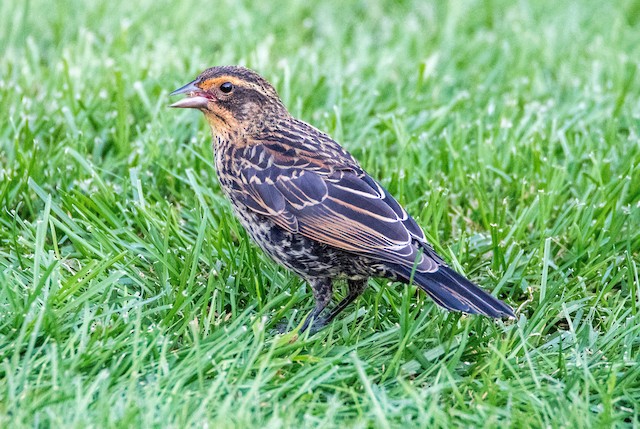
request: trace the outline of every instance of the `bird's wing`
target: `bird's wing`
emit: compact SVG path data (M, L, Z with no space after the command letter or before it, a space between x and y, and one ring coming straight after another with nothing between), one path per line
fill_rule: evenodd
M422 230L390 194L349 158L342 158L343 165L330 164L333 160L311 156L290 156L266 154L264 145L261 149L252 149L251 157L246 157L239 175L242 185L234 188L232 197L250 209L269 218L276 224L288 231L301 234L311 239L355 254L364 255L390 264L397 275L408 282L411 278L439 304L447 309L498 317L515 316L511 308L448 267L427 242Z
M443 263L426 242L423 232L417 224L385 189L356 165L328 167L309 158L275 156L254 153L252 157L247 157L240 174L243 185L235 194L236 199L255 212L268 217L279 226L291 232L295 232L322 243L347 251L383 259L403 265L416 266L417 271L434 272ZM263 147L255 151L268 150Z

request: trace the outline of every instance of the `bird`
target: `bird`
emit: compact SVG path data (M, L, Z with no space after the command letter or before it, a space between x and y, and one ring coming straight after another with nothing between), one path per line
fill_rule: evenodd
M186 96L169 107L197 109L203 113L211 129L215 166L221 189L231 203L234 213L251 238L268 256L310 284L315 304L299 328L300 334L308 329L313 333L327 325L364 292L371 277L417 285L438 305L448 310L499 318L515 318L512 308L455 271L436 253L419 225L386 189L368 173L348 151L328 135L290 114L273 86L254 70L233 65L212 67L205 70L194 80L169 94ZM331 309L334 282L347 280L347 295Z

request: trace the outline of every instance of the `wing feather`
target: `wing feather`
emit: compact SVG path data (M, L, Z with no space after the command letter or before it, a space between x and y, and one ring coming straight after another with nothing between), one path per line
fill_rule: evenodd
M343 250L387 259L405 265L411 265L419 258L419 265L430 270L422 260L424 256L419 255L416 246L412 244L416 237L415 233L407 228L406 224L409 217L399 205L385 190L366 174L359 175L351 170L324 174L316 171L292 169L276 177L272 173L259 175L259 170L252 168L243 171L247 185L240 199L250 210L270 218L278 225L292 232L298 232L312 239Z
M230 196L249 210L269 218L277 225L288 231L301 234L311 239L342 250L384 261L394 272L407 281L412 278L440 305L448 309L489 315L493 317L514 316L510 308L449 268L428 243L422 230L416 222L384 188L359 167L352 157L342 150L341 156L332 157L327 154L314 154L307 152L304 144L293 136L283 135L268 144L252 147L241 160L238 179L241 186L231 186ZM281 143L283 139L291 139L289 147ZM329 146L336 143L329 139Z
M270 218L274 223L291 232L300 233L319 242L351 252L368 255L407 266L417 265L417 269L423 272L434 272L442 261L429 246L421 229L393 197L383 187L360 168L353 158L344 155L333 157L306 152L304 145L293 136L283 134L279 140L247 148L240 160L239 178L243 186L232 191L232 197L256 213Z

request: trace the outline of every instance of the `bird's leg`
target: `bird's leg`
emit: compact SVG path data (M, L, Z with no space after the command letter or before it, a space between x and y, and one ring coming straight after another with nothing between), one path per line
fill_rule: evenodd
M322 323L319 318L320 315L330 302L333 294L331 279L316 279L309 281L312 289L315 301L315 309L308 315L300 329L300 333L305 331L313 321L314 325L317 323ZM315 328L316 331L324 325L324 324Z
M340 301L333 309L327 317L322 319L323 326L329 323L350 304L363 293L367 286L368 279L362 279L358 280L348 280L348 292L347 296Z

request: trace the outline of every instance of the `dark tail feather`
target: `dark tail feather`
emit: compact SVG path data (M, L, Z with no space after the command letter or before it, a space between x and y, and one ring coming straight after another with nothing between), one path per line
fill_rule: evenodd
M435 273L425 273L415 272L413 282L426 292L437 304L449 310L473 314L480 314L496 318L509 317L515 318L515 314L509 306L477 286L460 274L446 266L441 266ZM402 273L403 277L410 278L411 270Z

